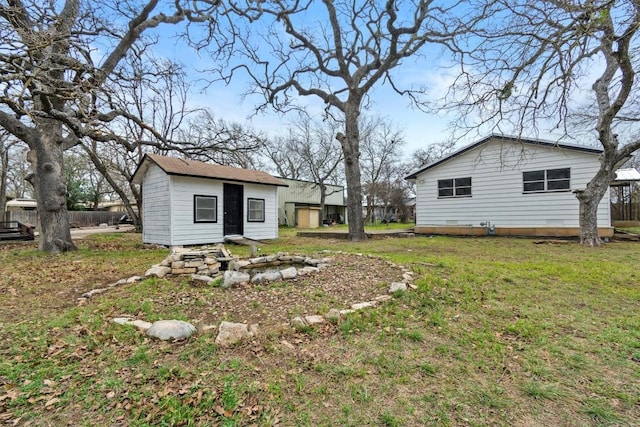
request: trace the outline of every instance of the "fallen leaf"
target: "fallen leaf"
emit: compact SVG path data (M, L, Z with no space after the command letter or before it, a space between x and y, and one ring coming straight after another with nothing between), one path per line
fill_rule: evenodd
M60 402L60 399L58 398L53 398L49 400L45 403L45 408L48 408Z

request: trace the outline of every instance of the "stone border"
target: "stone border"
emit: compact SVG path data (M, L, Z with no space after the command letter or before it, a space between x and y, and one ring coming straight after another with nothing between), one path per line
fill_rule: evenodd
M288 279L317 272L330 266L333 257L316 258L282 253L243 260L232 257L221 244L212 249L207 248L197 251L177 247L159 264L153 266L145 272L145 277L133 276L127 279L122 279L104 288L98 288L84 293L78 300L80 306L95 295L101 294L112 288L127 284L132 284L150 277L162 278L170 274L175 275L191 274L192 281L201 281L210 283L216 279L210 275L219 273L221 267L226 267L222 288L228 288L239 283L263 283L268 281ZM197 331L204 332L219 329L215 343L225 347L256 336L258 332L258 325L251 325L221 321L220 326L208 325L197 328L186 322L174 320L161 320L152 324L143 320L126 317L115 317L113 322L123 325L131 325L137 327L145 334L163 340L184 340ZM372 300L352 304L350 308L341 310L333 308L323 315L318 314L305 316L298 316L290 320L290 325L297 330L322 324L326 322L338 322L349 314L360 310L377 306L381 303L392 299L392 294L416 289L413 270L375 256L356 253L355 255L376 259L402 271L402 280L389 285L387 294L377 296ZM293 267L279 271L258 273L252 279L247 272L240 271L255 268L267 268L271 266L279 266L285 263L308 265L300 269ZM353 255L348 252L323 250L323 254ZM168 327L168 332L155 333L155 327Z
M376 258L390 266L401 269L402 273L402 281L391 283L388 289L388 294L376 296L373 300L351 304L350 308L341 310L333 308L323 315L318 314L306 316L297 316L290 321L291 326L296 329L302 329L306 327L312 327L327 322L337 322L351 313L367 308L374 307L381 303L392 299L392 294L399 292L404 292L417 289L417 286L413 284L414 278L414 272L405 267L389 261L385 261L378 257L367 255L370 258ZM335 253L340 254L345 252L340 251ZM364 256L358 252L357 256Z

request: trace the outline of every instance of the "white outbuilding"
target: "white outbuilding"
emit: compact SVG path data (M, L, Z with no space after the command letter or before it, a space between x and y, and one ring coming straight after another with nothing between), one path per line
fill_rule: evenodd
M258 240L278 238L277 188L287 184L265 172L211 164L198 161L163 156L155 154L146 154L133 175L131 182L142 185L142 210L143 242L172 246L195 245L222 242L227 237L243 237Z
M425 234L549 236L579 236L579 202L574 192L583 190L599 169L599 160L602 150L597 148L556 143L548 141L525 139L501 135L491 135L425 167L405 178L415 182L416 196L416 233ZM610 197L609 189L598 206L598 229L602 238L613 235L610 211Z

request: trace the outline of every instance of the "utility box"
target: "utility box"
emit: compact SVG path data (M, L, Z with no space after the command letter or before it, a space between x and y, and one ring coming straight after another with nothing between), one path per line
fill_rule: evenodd
M296 209L297 221L297 228L318 228L320 225L320 208L314 207L302 207Z

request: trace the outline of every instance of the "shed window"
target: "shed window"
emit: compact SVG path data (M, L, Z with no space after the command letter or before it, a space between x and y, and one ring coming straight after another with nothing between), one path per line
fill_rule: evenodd
M561 169L553 169L533 171L523 172L523 192L526 193L566 191L570 190L570 168L563 168Z
M466 178L461 178L438 180L438 198L463 197L471 197L472 194L471 189L471 177L464 177Z
M217 222L217 196L194 195L194 222L198 223L205 222L209 222L213 223Z
M257 199L249 198L248 201L248 219L247 217L248 222L265 222L265 199Z

